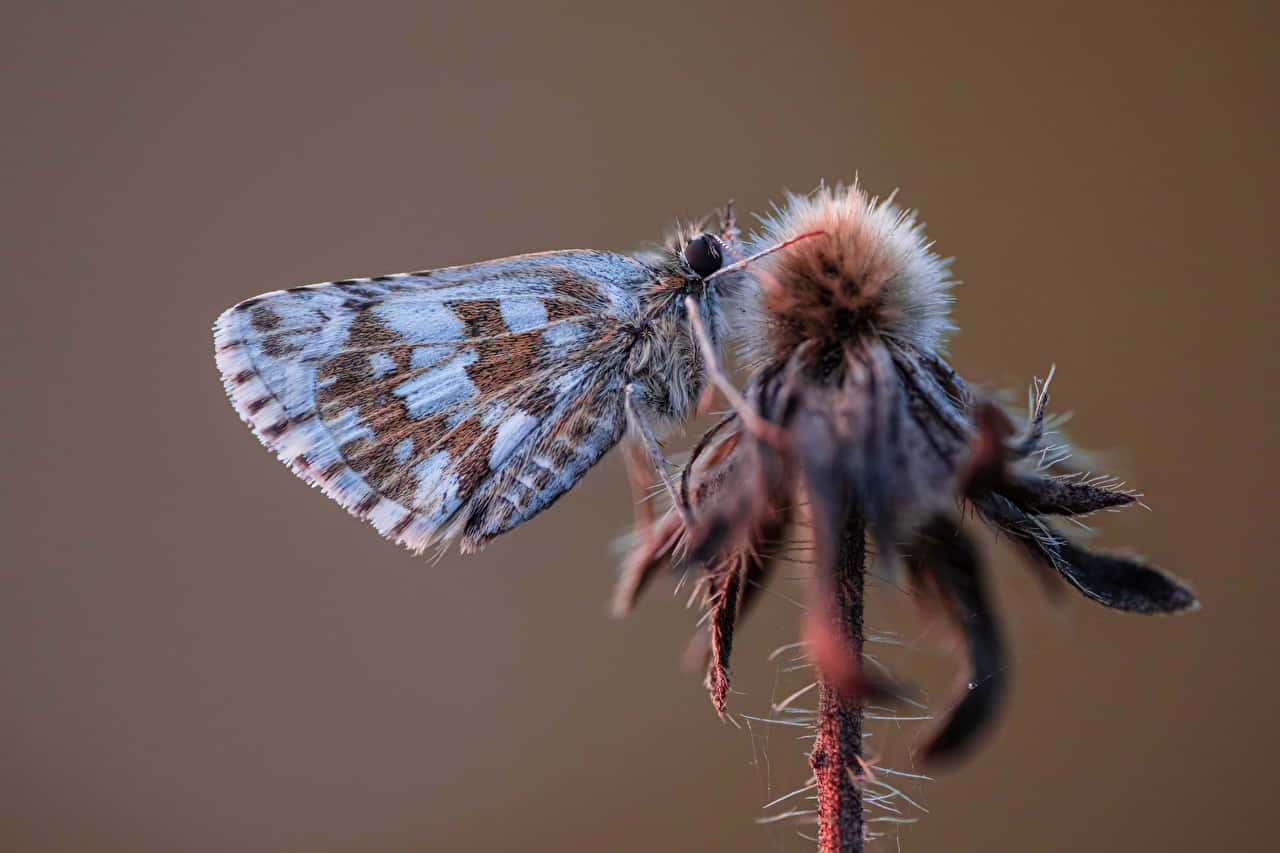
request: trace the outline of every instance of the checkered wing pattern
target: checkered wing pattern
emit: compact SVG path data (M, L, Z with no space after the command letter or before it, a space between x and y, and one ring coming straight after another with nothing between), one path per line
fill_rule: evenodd
M649 269L632 258L603 252L562 250L459 267L304 286L251 298L224 312L215 325L216 358L229 398L255 434L303 479L320 487L355 516L368 519L382 534L416 551L459 535L465 552L540 512L575 483L620 437L625 427L622 375L638 310L636 298L653 281Z

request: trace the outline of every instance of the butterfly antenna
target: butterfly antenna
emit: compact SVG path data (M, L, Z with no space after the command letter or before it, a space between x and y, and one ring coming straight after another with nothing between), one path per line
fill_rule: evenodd
M798 236L756 253L746 258L723 267L703 279L704 282L709 282L720 276L731 272L735 272L760 259L790 246L800 241L826 233L822 231L813 231Z

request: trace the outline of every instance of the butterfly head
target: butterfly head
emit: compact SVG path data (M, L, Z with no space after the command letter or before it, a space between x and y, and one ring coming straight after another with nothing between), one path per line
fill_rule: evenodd
M666 253L673 263L670 273L681 279L681 288L685 295L701 296L709 289L724 291L738 277L721 275L722 271L742 259L745 255L733 213L733 203L731 200L718 216L720 225L718 231L708 227L708 220L714 220L716 216L706 217L690 225L678 226L668 239L665 247Z
M703 282L724 266L726 248L720 238L708 232L703 232L694 236L686 243L681 251L681 257L690 272Z
M715 233L709 230L692 231L682 238L673 252L681 282L679 289L680 300L692 295L697 301L704 315L709 319L713 338L719 341L727 329L723 328L726 322L733 324L723 313L741 309L737 306L751 281L743 265L746 254L736 237L736 232L728 225L725 232Z

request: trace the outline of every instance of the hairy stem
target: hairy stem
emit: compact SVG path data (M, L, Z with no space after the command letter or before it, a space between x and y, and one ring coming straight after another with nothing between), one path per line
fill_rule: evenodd
M819 674L818 734L810 759L817 781L820 852L825 853L860 853L863 849L863 826L862 799L859 787L862 722L861 708L823 681ZM863 643L863 610L865 535L860 519L852 519L846 526L834 564L834 575L830 587L834 597L829 610L839 634L855 652L860 663Z

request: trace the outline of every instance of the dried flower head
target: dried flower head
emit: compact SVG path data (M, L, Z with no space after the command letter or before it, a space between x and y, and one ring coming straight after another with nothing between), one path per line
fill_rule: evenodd
M743 424L743 412L733 413L700 441L683 475L691 522L669 515L633 550L617 602L625 610L646 580L665 567L698 572L708 610L709 684L716 707L723 710L733 627L803 510L811 522L816 567L806 630L810 653L823 680L854 700L894 688L867 678L860 663L860 642L833 627L850 622L834 603L849 601L839 568L869 532L883 572L893 573L956 630L966 651L964 688L923 749L928 759L956 755L990 719L1002 693L1006 668L998 624L987 597L982 564L961 520L973 513L1014 540L1027 555L1096 601L1117 609L1148 613L1187 610L1196 600L1184 583L1136 559L1094 552L1070 541L1050 523L1053 516L1077 516L1134 503L1135 495L1071 467L1069 447L1046 421L1047 382L1034 384L1026 423L1019 429L1002 408L967 385L938 355L949 329L950 282L946 262L933 253L914 215L872 198L855 185L790 197L754 240L757 246L785 246L754 265L758 298L748 302L740 334L752 368L744 399L752 416L778 427L786 441L767 440Z
M941 348L952 327L948 317L953 281L948 277L948 261L932 252L914 213L868 198L857 185L803 195L789 195L786 207L764 221L764 230L753 242L763 247L769 234L779 238L779 244L805 234L819 235L796 243L763 259L755 271L762 284L757 305L748 306L748 325L742 341L757 359L782 363L803 346L816 354L840 352L849 342L872 333L932 351Z

